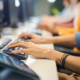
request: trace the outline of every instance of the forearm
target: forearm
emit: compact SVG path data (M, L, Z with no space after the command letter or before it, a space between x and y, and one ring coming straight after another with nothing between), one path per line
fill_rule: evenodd
M75 73L80 74L80 57L70 56L68 56L65 61L65 63L64 67L69 70ZM50 50L52 51L48 54L50 55L47 55L49 59L54 60L58 63L57 64L61 65L60 64L60 61L63 54L65 54L54 50Z
M64 19L61 19L63 18L56 16L54 16L49 19L52 19L53 23L64 23Z
M65 68L75 73L80 74L80 57L70 56L68 56L65 62Z
M45 41L43 42L48 43L53 43L53 44L66 46L72 47L76 47L77 46L76 43L76 38L75 34L71 34L73 35L61 36L49 38L45 38Z

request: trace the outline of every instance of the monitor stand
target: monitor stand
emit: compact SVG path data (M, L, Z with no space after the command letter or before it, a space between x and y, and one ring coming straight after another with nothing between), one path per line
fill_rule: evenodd
M6 68L7 69L0 67L0 80L32 80L32 79L25 76L12 71L11 70Z

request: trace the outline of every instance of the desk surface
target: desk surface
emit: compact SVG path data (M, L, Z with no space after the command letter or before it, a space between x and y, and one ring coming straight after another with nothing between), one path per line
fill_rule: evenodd
M39 75L41 80L58 80L57 68L56 67L56 62L52 60L38 59L31 58L30 55L27 60L24 60L25 64L26 64L34 71ZM18 38L19 35L23 32L25 32L25 30L27 23L26 25L21 27L17 29L15 29L14 28L13 33L14 34L10 35L5 36L5 34L0 40L1 41L7 37L10 38L14 39ZM42 34L42 36L47 37L51 37L52 35L52 34L46 31L43 31ZM53 44L40 44L38 45L44 46L50 48L54 49L53 48Z

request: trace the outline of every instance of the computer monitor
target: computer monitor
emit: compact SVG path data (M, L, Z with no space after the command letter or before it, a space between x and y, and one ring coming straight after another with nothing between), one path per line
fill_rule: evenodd
M26 3L27 12L28 18L31 18L29 17L34 16L34 6L35 0L26 0L25 4Z
M27 0L15 0L15 6L17 9L18 17L21 22L22 22L26 21L28 17L27 14L26 1Z
M2 0L4 5L4 9L5 21L7 24L8 25L11 27L16 27L16 25L18 21L17 10L15 6L15 0Z
M4 16L4 11L3 0L0 0L0 27L3 26Z
M0 53L0 67L8 68L9 69L15 72L20 74L29 78L28 80L40 80L40 79L36 73L32 70L23 62L19 60L17 60L17 59L10 56L4 53ZM4 76L5 76L5 75L4 74ZM27 78L26 77L26 79L27 79ZM19 80L19 79L18 78L18 80Z

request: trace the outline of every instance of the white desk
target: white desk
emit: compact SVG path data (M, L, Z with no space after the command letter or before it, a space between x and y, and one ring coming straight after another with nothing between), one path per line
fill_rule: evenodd
M25 64L26 64L34 71L38 74L41 80L58 80L58 76L56 66L56 62L52 60L38 59L34 59L29 56L27 60L24 60ZM25 32L25 28L27 27L24 26L17 29L14 29L13 32L13 34L8 36L3 36L0 40L1 41L7 37L14 39L18 38L19 35L23 32ZM51 37L52 36L49 32L43 31L42 36L47 37ZM40 44L38 45L44 46L50 48L54 49L53 48L53 44Z

